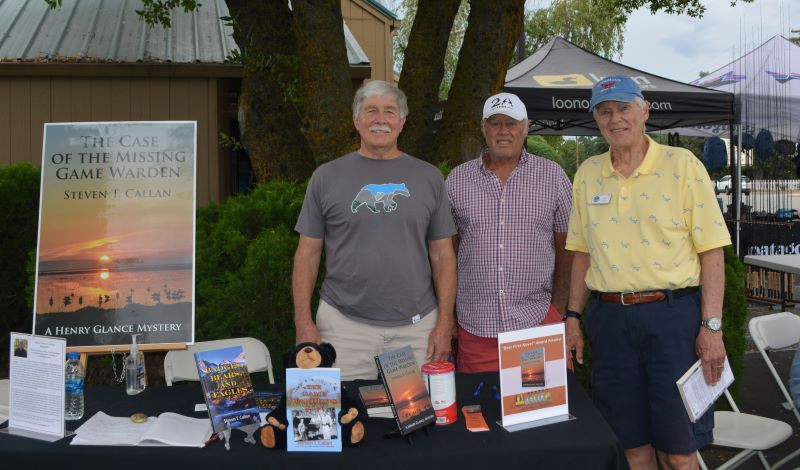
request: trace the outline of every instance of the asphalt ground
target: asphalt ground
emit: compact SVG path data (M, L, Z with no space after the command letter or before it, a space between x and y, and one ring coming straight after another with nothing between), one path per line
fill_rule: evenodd
M785 400L777 384L767 368L762 356L758 352L748 335L748 342L744 359L744 365L740 387L740 395L737 401L740 411L783 421L793 427L793 434L780 445L764 453L770 466L800 448L800 423L791 411L784 408L782 404ZM741 450L715 446L709 446L700 452L709 469L717 468ZM787 349L769 352L769 357L786 386L790 366L796 350L796 346ZM763 315L775 312L770 306L751 302L748 307L748 317ZM760 460L754 455L737 468L744 470L763 469ZM780 467L780 469L800 469L800 454ZM800 306L788 310L800 315Z

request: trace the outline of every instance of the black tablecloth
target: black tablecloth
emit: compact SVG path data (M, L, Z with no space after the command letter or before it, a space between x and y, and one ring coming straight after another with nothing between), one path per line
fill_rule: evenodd
M499 383L497 374L459 374L457 380L458 422L445 426L431 426L429 434L415 433L412 445L400 438L385 439L383 435L395 428L394 420L364 418L367 434L362 445L344 449L342 453L316 453L270 450L243 442L243 434L234 430L230 452L219 441L204 448L69 446L70 438L50 443L0 433L0 464L7 469L34 468L136 468L143 470L158 468L184 469L209 468L254 469L258 468L329 469L422 469L461 470L472 469L489 470L519 468L523 469L628 469L623 450L609 427L572 374L568 375L570 412L576 419L510 434L496 423L500 415L500 405L491 388ZM71 430L100 410L112 416L128 416L134 412L143 412L155 416L166 411L197 417L208 416L193 411L196 403L202 402L202 392L198 382L167 387L152 387L135 396L126 396L124 388L91 388L86 391L86 411L83 421L67 424ZM460 407L466 404L481 404L490 432L467 432ZM346 383L345 390L354 397L360 382ZM477 385L481 380L485 384L479 397L472 397Z

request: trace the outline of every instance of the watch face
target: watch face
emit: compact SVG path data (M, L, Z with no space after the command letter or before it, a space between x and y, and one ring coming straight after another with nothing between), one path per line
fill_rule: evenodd
M720 330L722 325L721 320L721 319L714 317L713 317L706 320L706 324L708 328L714 331L718 331Z

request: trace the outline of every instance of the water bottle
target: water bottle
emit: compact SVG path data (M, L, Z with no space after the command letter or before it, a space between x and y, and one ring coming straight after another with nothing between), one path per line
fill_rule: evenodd
M82 418L84 411L84 371L79 359L79 354L76 352L69 352L67 361L65 367L65 420L78 420Z

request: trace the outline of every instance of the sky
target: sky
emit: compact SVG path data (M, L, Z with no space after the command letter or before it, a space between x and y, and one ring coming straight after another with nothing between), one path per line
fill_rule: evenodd
M800 3L796 0L755 0L751 3L744 3L740 0L732 8L729 0L702 0L707 9L702 19L660 13L651 16L649 9L643 8L633 13L629 19L624 37L624 45L621 57L613 57L613 60L644 71L683 82L689 82L699 77L700 71L711 72L724 66L777 34L792 37L791 29L800 30ZM526 10L548 5L553 0L526 0ZM402 0L381 0L389 9L396 11Z
M700 71L711 72L722 67L776 35L781 34L788 38L792 36L791 29L800 30L800 3L793 0L755 0L751 3L739 3L731 8L729 0L705 0L706 12L701 19L659 13L652 16L648 9L641 9L632 14L628 22L624 38L624 46L621 58L613 59L626 65L675 80L689 82L699 77ZM792 64L793 70L800 69L800 64Z

